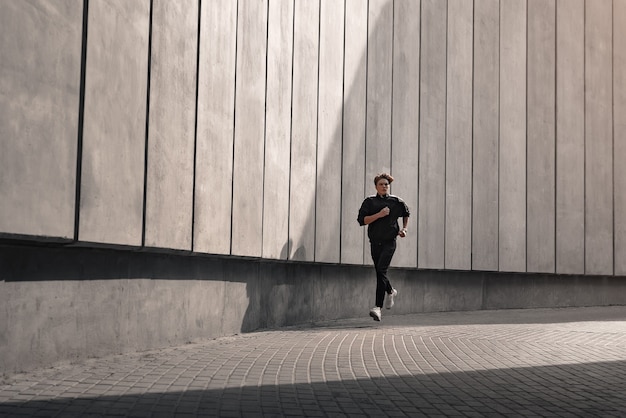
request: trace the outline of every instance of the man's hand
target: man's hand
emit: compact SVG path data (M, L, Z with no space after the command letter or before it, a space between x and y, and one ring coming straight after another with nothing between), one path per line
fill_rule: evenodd
M399 231L398 235L403 238L406 237L407 233L408 232L406 228L404 228Z
M364 218L364 222L367 226L368 225L378 219L385 217L389 215L390 211L389 207L385 207L378 212L372 215L366 216Z

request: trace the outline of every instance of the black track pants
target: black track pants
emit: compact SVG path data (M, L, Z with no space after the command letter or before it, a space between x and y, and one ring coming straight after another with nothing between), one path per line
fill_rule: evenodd
M396 249L396 240L389 240L391 241L371 242L371 255L376 271L377 278L376 295L376 306L381 307L382 308L386 292L387 293L391 293L392 287L387 276L387 272Z

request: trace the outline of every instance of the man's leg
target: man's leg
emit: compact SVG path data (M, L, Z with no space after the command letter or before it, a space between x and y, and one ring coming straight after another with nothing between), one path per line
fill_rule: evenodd
M393 290L387 275L387 272L396 249L396 240L388 241L388 242L372 244L372 256L376 270L377 277L376 298L376 306L382 308L386 292L389 293Z

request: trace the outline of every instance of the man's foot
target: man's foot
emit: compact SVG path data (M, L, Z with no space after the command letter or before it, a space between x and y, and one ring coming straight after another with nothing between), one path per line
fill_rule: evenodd
M373 307L370 311L369 315L376 321L381 321L381 308L379 307Z
M395 302L395 300L394 300L398 293L396 289L392 289L392 291L391 293L387 295L387 300L386 298L385 305L386 309L389 309L394 306Z

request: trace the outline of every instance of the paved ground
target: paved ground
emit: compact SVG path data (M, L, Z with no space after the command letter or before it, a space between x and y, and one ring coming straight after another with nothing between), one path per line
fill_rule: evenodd
M626 307L518 310L385 316L380 324L368 318L335 321L216 339L169 349L109 357L5 378L0 387L0 416L131 416L135 417L206 416L528 416L554 417L626 416Z

